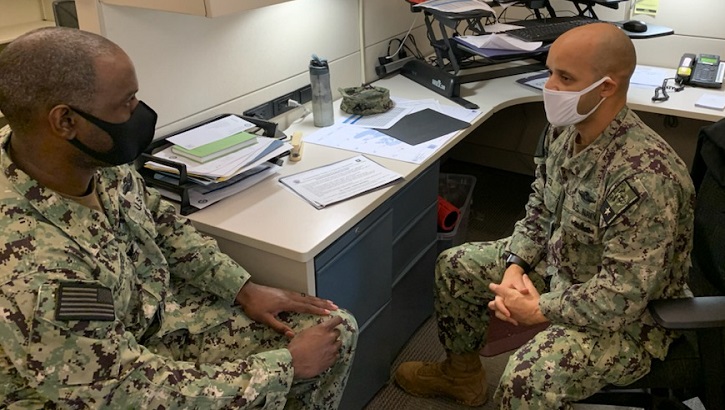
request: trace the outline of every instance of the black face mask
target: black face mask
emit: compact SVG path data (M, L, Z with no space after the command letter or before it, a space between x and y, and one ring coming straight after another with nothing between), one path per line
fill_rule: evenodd
M157 117L156 112L140 100L128 121L120 123L110 123L75 108L69 107L74 111L109 135L113 142L112 148L106 152L99 152L90 148L75 138L68 142L95 159L114 166L128 163L135 160L146 149L153 139Z

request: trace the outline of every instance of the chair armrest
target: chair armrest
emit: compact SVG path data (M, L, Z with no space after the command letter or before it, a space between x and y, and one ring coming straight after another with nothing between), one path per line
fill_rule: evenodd
M710 328L725 327L725 296L709 296L705 297L698 297L678 299L670 299L654 300L650 302L648 306L649 310L658 324L669 329L687 329Z

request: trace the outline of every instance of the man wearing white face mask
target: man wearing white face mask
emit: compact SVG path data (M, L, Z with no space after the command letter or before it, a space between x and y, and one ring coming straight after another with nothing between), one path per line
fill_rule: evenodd
M686 166L671 148L626 106L627 88L637 60L630 38L613 25L598 22L574 29L561 36L551 47L547 61L551 74L544 91L545 110L551 126L542 137L535 160L537 168L524 219L518 222L511 237L492 242L463 244L439 255L436 271L436 307L439 335L447 354L443 363L406 362L396 370L396 382L406 391L417 396L443 396L474 407L487 401L487 381L477 352L485 340L489 307L497 317L516 325L549 323L548 327L512 354L494 395L501 409L571 409L570 403L590 396L608 384L627 385L648 373L652 359L663 359L674 336L656 324L646 309L649 300L684 297L690 294L686 284L692 240L694 190Z
M550 124L556 127L578 124L586 119L597 110L607 97L599 94L601 98L596 105L584 114L579 113L579 109L581 97L598 90L601 85L608 81L613 81L610 77L606 76L597 81L580 91L568 91L545 88L543 92L545 107L547 118ZM550 75L550 79L547 83L556 81Z

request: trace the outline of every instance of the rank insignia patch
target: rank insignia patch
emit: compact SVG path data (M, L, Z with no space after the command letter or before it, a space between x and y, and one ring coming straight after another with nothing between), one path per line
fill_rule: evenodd
M56 307L55 316L56 320L84 320L111 321L115 320L115 314L112 291L109 288L99 285L87 283L80 283L64 282L59 285L56 297Z
M600 211L605 224L608 225L631 206L639 200L640 195L627 181L623 181L607 196L601 207Z

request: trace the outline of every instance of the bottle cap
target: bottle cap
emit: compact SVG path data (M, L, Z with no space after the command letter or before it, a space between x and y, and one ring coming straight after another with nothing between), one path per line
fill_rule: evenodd
M315 54L313 54L310 62L310 66L313 67L322 68L326 68L328 67L328 63L326 59L322 59Z

